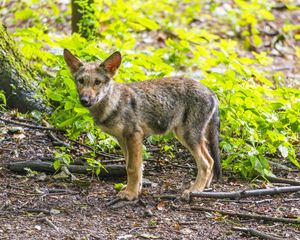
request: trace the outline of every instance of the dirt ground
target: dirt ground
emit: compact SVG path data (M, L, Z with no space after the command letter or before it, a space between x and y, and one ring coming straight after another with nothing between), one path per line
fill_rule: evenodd
M178 151L173 161L167 154L153 151L151 159L145 162L144 177L148 180L139 201L131 202L119 202L109 205L115 198L114 184L124 182L125 179L99 179L90 176L76 175L78 179L74 181L69 177L46 175L42 173L31 173L20 175L10 171L4 167L6 163L23 160L48 159L52 157L55 147L47 132L18 126L0 122L0 239L138 239L259 239L253 235L233 230L232 227L243 227L252 228L268 234L275 234L283 239L300 239L300 225L233 217L219 214L217 210L225 210L240 213L260 214L267 216L294 218L300 215L300 193L296 193L250 198L238 200L212 199L205 198L199 199L194 199L189 203L177 199L173 200L168 200L158 197L167 194L180 194L189 184L195 173L194 161L185 150ZM233 173L224 172L222 180L213 184L213 191L229 191L276 186L283 186L283 184L271 184L261 180L257 180L250 183L237 178ZM276 171L282 177L300 180L298 171ZM201 212L190 209L194 206L202 206L215 209L215 212ZM77 151L71 152L75 156L87 150L82 147L76 147Z

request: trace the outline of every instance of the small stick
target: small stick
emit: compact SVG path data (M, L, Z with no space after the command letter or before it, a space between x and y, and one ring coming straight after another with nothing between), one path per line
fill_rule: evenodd
M92 151L94 151L94 148L83 143L81 143L75 140L70 139L68 139L72 142L76 144L86 148ZM120 158L119 156L115 156L111 154L101 152L97 151L95 153L100 156L114 158L118 158L116 159Z
M27 212L34 213L43 213L47 215L51 215L51 212L49 210L45 209L35 209L29 208L24 210Z
M110 206L115 204L121 201L122 199L118 197L115 198L110 201L106 203L106 206Z
M196 206L194 206L189 209L199 211L213 212L216 212L226 215L244 218L249 219L255 219L268 221L275 222L291 223L296 224L300 224L300 220L294 219L284 218L280 218L268 216L265 216L256 214L238 213L227 211L219 210L208 208Z
M40 220L45 222L54 229L58 232L59 232L59 228L49 219L47 217L40 219Z
M164 194L162 195L154 195L154 198L162 199L171 200L179 199L180 197L176 195L170 194Z
M266 179L273 183L282 183L289 184L295 186L300 186L300 182L298 181L293 180L289 179L275 177L271 176L267 176Z
M67 143L61 140L51 131L48 132L50 138L54 141L58 143L60 146L64 146L68 148L71 148L71 146Z
M125 158L118 158L120 159L115 159L103 160L99 161L103 164L110 163L121 163L119 162L124 163L125 162Z
M284 238L277 236L273 235L269 235L255 229L251 228L234 227L232 227L233 230L238 231L242 231L248 233L249 233L254 236L264 239L269 240L281 240Z
M50 127L37 126L16 121L7 119L0 117L0 121L1 121L12 124L21 126L33 129L47 130L56 131L63 131L56 128Z
M75 195L80 193L78 191L74 191L69 189L46 189L45 192L46 195L66 195L70 194L72 195L74 194Z

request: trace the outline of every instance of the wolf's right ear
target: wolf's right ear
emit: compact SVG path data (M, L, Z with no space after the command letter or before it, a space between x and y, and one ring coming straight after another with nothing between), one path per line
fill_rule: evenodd
M80 59L73 55L68 49L64 49L64 57L65 61L67 64L72 73L75 73L83 64Z

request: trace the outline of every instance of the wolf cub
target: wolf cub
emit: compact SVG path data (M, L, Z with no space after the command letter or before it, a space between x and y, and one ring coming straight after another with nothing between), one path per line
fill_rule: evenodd
M88 108L96 123L101 130L113 136L118 140L126 161L127 179L127 187L118 194L120 198L130 200L138 198L142 185L142 146L143 138L153 134L165 134L172 131L176 134L177 138L191 153L196 160L198 172L195 182L182 195L186 200L192 191L203 191L205 187L210 185L213 175L219 176L221 172L219 149L219 120L218 101L213 92L203 85L192 79L181 77L170 77L137 82L127 84L117 83L112 79L121 63L121 52L115 52L101 63L95 62L83 62L72 54L69 50L64 49L64 58L75 80L81 104Z

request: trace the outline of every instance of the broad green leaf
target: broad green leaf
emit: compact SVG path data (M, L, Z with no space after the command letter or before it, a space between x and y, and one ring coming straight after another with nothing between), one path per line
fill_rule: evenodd
M155 30L160 28L160 27L156 22L144 17L138 17L134 20L137 22L147 28L151 30Z

